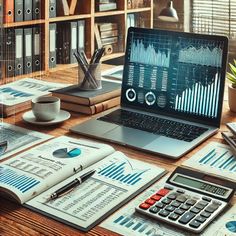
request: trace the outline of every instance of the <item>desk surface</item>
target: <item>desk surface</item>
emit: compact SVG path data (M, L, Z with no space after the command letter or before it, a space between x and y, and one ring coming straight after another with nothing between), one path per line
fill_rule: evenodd
M84 235L84 233L54 220L43 216L14 203L8 201L0 197L0 235L22 235L67 235ZM119 150L132 157L157 165L166 169L171 172L184 161L190 157L205 145L211 141L224 142L221 137L221 135L218 131L218 133L180 159L178 160L172 160L159 156L145 153L115 144L111 145L117 150ZM83 136L73 134L68 131L71 126L85 121L91 117L80 114L72 113L72 117L67 121L56 126L48 127L40 127L27 124L22 121L22 113L3 119L3 121L23 127L56 136L67 135L78 138ZM48 75L47 79L51 81L64 82L71 82L75 81L77 72L76 71L76 67L65 71L59 71ZM236 114L231 112L230 111L226 99L224 102L222 120L221 131L228 129L223 125L227 122L236 121ZM116 235L116 234L97 226L90 231L85 235ZM236 203L236 197L234 197L234 203Z

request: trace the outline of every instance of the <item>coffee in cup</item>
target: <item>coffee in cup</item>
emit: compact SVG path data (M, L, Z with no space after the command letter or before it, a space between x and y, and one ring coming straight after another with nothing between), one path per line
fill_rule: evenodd
M55 119L58 115L60 111L60 100L58 97L50 96L40 96L42 97L33 98L31 102L32 111L34 115L37 120L45 121L49 121Z

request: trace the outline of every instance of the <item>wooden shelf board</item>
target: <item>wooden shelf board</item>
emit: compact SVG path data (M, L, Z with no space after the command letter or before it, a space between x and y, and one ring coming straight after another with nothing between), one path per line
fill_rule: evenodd
M127 10L128 15L130 13L135 13L138 12L136 13L140 12L149 11L152 9L150 7L146 7L144 8L130 9Z
M27 26L29 25L44 24L45 22L45 20L41 19L40 20L24 21L20 22L6 23L3 24L4 28L17 27Z
M113 53L109 55L106 55L102 57L102 61L104 61L116 58L126 55L125 54L124 52L119 52L121 53Z
M121 11L113 11L99 12L95 12L94 16L97 17L111 16L116 15L120 15L125 13L125 11L123 10L119 10Z
M61 16L54 18L50 18L49 21L50 23L54 22L67 21L82 19L86 18L90 18L91 16L91 14L83 14L79 15L65 16Z

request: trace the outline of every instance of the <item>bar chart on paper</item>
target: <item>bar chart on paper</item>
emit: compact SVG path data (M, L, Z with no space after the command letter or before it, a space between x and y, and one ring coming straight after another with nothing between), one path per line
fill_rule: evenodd
M26 192L35 186L41 182L31 177L29 177L23 174L20 174L10 169L4 168L5 167L0 167L0 183L5 184L18 190L23 193Z
M206 146L189 159L185 162L184 161L183 165L196 169L197 169L214 174L220 176L224 177L227 176L227 177L235 180L236 178L236 158L231 151L229 146L222 144L214 142L212 142Z
M125 161L117 162L113 161L111 162L107 165L101 168L98 172L98 174L106 178L108 178L115 181L119 181L121 183L129 185L134 185L138 183L142 180L142 177L146 171L150 170L148 169L146 169L142 170L134 168L127 160L123 160Z

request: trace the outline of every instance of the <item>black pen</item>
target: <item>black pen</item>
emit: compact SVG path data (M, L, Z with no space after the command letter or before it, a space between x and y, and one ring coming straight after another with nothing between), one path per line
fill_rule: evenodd
M52 200L57 198L69 192L74 188L82 183L90 177L95 173L95 170L90 170L90 171L84 174L77 178L76 178L71 182L60 188L50 195L49 199L47 200Z

